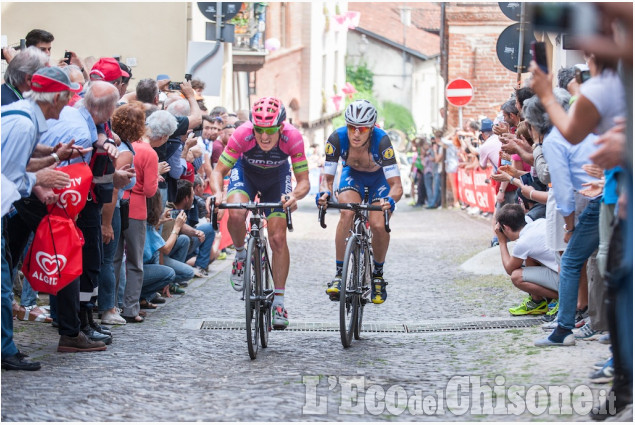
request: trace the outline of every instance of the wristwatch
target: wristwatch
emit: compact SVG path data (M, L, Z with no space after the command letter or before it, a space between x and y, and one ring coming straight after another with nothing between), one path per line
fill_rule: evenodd
M566 224L564 224L563 228L566 234L567 233L573 233L573 232L575 228L574 226L574 228L569 230L570 229L568 229Z

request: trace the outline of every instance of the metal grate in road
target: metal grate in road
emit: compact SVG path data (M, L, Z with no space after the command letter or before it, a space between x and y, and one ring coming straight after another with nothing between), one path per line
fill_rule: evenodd
M362 331L367 332L402 333L419 333L465 331L495 329L509 329L531 327L543 323L539 318L524 318L520 319L498 319L454 321L448 322L404 323L364 323ZM303 322L293 321L285 331L324 332L339 332L339 324L332 322ZM242 320L224 320L210 319L202 322L200 330L245 330L245 324Z

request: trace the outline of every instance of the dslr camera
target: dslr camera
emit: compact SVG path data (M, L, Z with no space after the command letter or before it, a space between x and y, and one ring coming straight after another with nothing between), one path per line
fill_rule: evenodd
M168 85L168 89L174 91L179 91L181 90L180 85L184 82L170 82ZM184 78L186 82L187 81L191 81L191 74L185 74Z

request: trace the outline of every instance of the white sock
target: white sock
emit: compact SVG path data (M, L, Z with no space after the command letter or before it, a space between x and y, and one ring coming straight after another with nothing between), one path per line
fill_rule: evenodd
M237 246L236 249L236 253L235 258L238 259L242 259L246 258L246 250L244 246L239 248Z
M273 307L280 305L284 308L284 297L285 289L280 289L276 288L274 291L274 298L272 304Z

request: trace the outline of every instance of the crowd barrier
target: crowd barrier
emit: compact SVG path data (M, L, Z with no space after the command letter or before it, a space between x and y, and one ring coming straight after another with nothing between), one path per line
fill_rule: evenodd
M493 213L495 210L495 204L496 192L493 183L489 177L492 171L492 166L485 169L475 168L477 169L467 169L459 167L457 171L459 198L461 202L470 206L475 206L485 212Z

